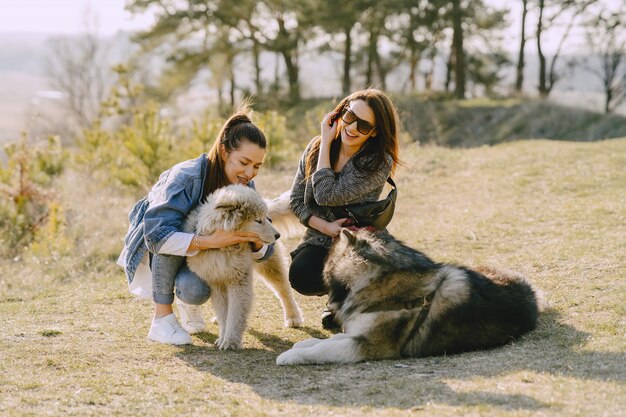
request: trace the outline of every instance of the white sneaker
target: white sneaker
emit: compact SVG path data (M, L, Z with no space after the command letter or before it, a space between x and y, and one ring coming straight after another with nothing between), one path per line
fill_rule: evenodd
M193 305L187 304L177 298L176 301L181 319L182 327L190 334L194 334L205 331L207 327L204 318L203 305Z
M149 339L156 342L167 344L180 345L191 344L192 340L190 334L184 329L180 325L177 320L175 315L173 313L158 319L153 319L151 327L148 336Z

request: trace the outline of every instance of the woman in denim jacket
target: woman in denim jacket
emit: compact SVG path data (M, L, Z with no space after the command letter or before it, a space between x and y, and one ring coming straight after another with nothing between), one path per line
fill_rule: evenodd
M129 215L130 226L125 239L125 247L120 257L130 284L142 274L150 274L152 283L152 297L155 304L155 312L148 338L158 342L178 345L191 343L190 335L206 329L201 305L209 299L211 288L186 266L185 257L196 255L199 250L214 249L249 241L254 258L260 261L268 258L273 252L273 246L265 246L255 233L236 231L217 231L208 237L181 232L182 225L188 213L214 191L226 185L240 183L254 188L252 179L257 175L266 153L266 139L262 131L252 123L245 110L236 113L226 121L209 153L192 160L179 163L162 174L147 196L136 203ZM172 310L175 287L177 305L181 314L182 328Z

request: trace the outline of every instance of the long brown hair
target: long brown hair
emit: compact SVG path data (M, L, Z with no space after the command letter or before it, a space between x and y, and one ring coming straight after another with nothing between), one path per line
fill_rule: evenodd
M398 155L398 118L396 109L388 96L378 89L367 89L352 93L344 99L335 107L334 111L342 111L347 108L351 102L358 100L364 100L374 112L376 135L369 138L362 146L362 152L355 156L354 163L358 169L367 172L377 171L385 160L385 154L389 154L393 160L392 173L395 172L396 167L400 162ZM306 158L305 171L305 180L313 175L317 162L321 139L318 135L314 141ZM333 140L330 153L331 167L337 161L341 142L337 140ZM369 163L371 157L375 158L373 163ZM337 129L337 135L340 135L340 129Z
M239 148L243 139L258 145L261 149L266 149L267 143L264 133L255 125L252 122L250 117L252 113L248 103L244 102L234 114L229 117L219 132L215 141L208 153L208 161L209 169L204 190L206 195L216 190L229 184L224 171L224 162L221 156L221 147L223 146L227 154Z

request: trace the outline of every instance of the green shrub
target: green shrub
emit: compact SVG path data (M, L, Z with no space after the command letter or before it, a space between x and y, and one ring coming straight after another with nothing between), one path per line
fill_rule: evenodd
M265 161L266 166L271 167L283 161L290 159L294 153L295 145L287 139L287 130L286 117L276 111L268 111L263 113L257 113L255 121L257 125L264 133L268 142L268 152Z
M207 152L213 144L224 122L220 117L212 117L207 115L193 121L190 129L175 131L169 119L161 116L155 104L147 104L141 109L134 108L128 123L122 123L119 127L112 129L102 128L106 120L98 120L91 128L84 131L82 138L78 140L79 150L76 156L77 161L90 169L95 176L109 184L126 186L132 189L147 190L156 182L160 174L179 162L196 157L202 153ZM269 151L266 161L267 166L272 166L293 156L295 146L287 138L286 118L274 110L256 114L255 123L264 131L269 143Z
M174 164L181 157L168 121L160 117L155 106L149 106L144 111L133 114L129 124L125 124L113 131L109 131L102 128L101 121L96 122L91 129L84 130L82 139L78 141L80 148L77 155L77 160L92 169L100 179L112 184L119 184L130 187L148 189L158 178L159 174Z
M205 114L202 118L193 120L191 130L181 136L181 143L185 143L184 149L181 149L181 157L180 161L197 157L201 154L209 151L213 144L222 126L225 121L221 118Z
M29 145L25 134L20 142L4 146L8 161L0 167L0 194L2 198L0 202L0 239L2 243L1 255L13 255L34 242L45 233L52 233L50 239L54 240L61 230L57 225L49 225L51 210L60 213L60 207L51 188L54 177L62 173L68 156L56 137L50 137L45 145ZM64 221L55 214L54 219L55 223Z

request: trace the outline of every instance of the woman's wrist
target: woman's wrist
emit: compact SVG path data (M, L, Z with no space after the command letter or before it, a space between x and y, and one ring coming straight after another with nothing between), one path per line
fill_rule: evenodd
M195 235L191 245L194 250L199 251L211 249L215 248L212 237L211 235Z
M192 242L193 246L196 251L200 251L203 250L200 244L199 237L199 235L194 235Z
M328 232L327 228L328 222L321 218L316 216L311 216L308 223L310 227L311 227L324 234L329 234L326 232Z
M323 139L321 141L318 156L318 160L316 170L319 170L325 168L330 168L330 143L325 143Z

